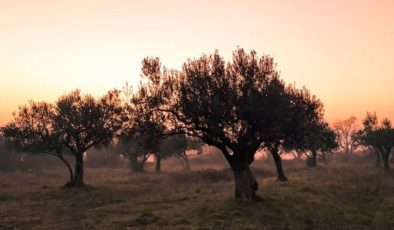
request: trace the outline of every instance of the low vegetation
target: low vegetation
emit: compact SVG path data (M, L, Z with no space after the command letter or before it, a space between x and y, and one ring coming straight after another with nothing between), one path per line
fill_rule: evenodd
M290 181L277 183L275 169L271 160L256 161L252 166L259 184L264 188L257 192L262 201L249 203L232 199L233 177L231 170L217 165L211 165L211 170L207 164L199 164L197 159L208 156L201 156L190 161L195 171L175 171L182 166L177 162L168 162L163 165L163 172L159 174L155 173L153 163L147 162L147 173L132 173L127 169L108 169L86 168L86 177L90 184L82 188L76 193L74 188L64 188L62 182L65 178L63 167L53 170L16 171L0 174L0 229L222 229L390 229L394 224L394 178L393 172L385 173L373 167L369 159L357 159L350 163L335 163L332 158L327 165L320 164L315 168L305 167L305 162L299 160L283 161Z

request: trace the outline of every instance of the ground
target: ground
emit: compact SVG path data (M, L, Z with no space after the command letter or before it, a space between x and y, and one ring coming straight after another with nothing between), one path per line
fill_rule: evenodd
M233 182L231 172L227 169L204 169L196 167L194 171L189 172L169 171L161 173L133 173L126 169L86 169L86 188L63 188L67 178L66 169L9 172L0 174L0 229L185 229L392 229L394 225L394 173L385 173L373 167L373 163L352 163L342 164L331 162L327 165L320 164L318 168L310 169L301 162L296 163L289 161L284 164L290 182L277 182L271 162L256 162L252 169L259 183L258 195L263 199L259 202L238 202L233 199Z

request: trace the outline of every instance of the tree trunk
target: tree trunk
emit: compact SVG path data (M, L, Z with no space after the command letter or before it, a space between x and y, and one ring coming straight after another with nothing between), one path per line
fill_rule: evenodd
M161 170L161 158L157 156L156 157L156 161L155 170L156 172L160 172Z
M312 167L316 167L317 163L316 165L317 157L317 153L314 151L313 150L311 157L310 156L307 160L307 166Z
M327 156L328 152L322 152L322 159L325 165L327 165Z
M376 151L375 152L376 158L375 167L380 168L381 168L382 164L381 156L380 152Z
M84 166L83 157L83 153L77 153L75 159L75 171L73 185L77 187L83 186L84 185L83 176L84 172L83 168Z
M138 170L138 165L137 158L132 156L129 157L130 163L130 165L133 172L139 171Z
M251 172L249 167L245 168L247 169L242 170L238 170L233 168L233 171L235 183L235 199L245 201L253 201L257 200L256 191L258 190L258 186L257 182L255 178Z
M146 157L145 157L142 159L140 160L142 161L138 162L138 171L143 172L144 171L144 167L147 160L149 156Z
M143 171L145 161L143 160L139 161L138 158L139 157L134 156L130 156L129 158L130 160L131 168L133 172L139 172Z
M185 168L185 164L183 160L183 156L182 158L180 154L176 154L175 157L175 158L179 160L182 165L183 170Z
M185 150L183 153L184 159L186 166L185 165L185 170L190 171L191 169L189 161Z
M278 152L276 151L271 151L271 153L274 159L276 168L277 170L277 180L280 181L288 181L287 177L285 175L283 170L281 158Z
M70 165L60 153L58 156L65 165L67 166L69 173L70 178L68 183L65 185L73 185L74 181L74 177L72 169Z
M385 171L389 171L390 170L389 159L390 152L386 153L383 153L382 156L383 164L383 168Z

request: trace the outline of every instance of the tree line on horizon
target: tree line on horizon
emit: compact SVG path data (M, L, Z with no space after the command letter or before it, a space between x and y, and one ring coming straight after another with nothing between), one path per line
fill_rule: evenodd
M0 129L6 145L18 152L37 154L45 153L56 156L67 166L70 176L68 186L78 187L84 185L84 171L83 154L90 149L111 145L115 145L129 156L134 171L139 171L148 157L152 155L156 160L156 170L160 172L160 161L171 156L179 157L188 165L186 150L191 149L199 150L204 143L220 150L233 172L235 185L234 192L235 198L241 200L257 200L258 184L250 168L257 152L263 150L270 154L274 160L279 181L287 181L282 165L281 152L295 151L306 155L308 166L315 167L317 156L341 148L347 153L353 152L356 145L374 149L379 162L383 162L383 169L389 170L389 157L394 144L394 130L388 118L379 123L376 114L368 113L363 122L363 128L355 131L351 125L353 120L335 124L332 128L324 118L323 103L305 88L298 88L291 84L287 84L280 76L273 58L267 55L259 57L255 51L246 52L242 47L233 52L233 61L227 62L217 52L194 59L188 59L180 70L169 70L161 65L159 58L148 57L142 60L142 76L144 80L134 92L128 86L122 90L126 97L122 100L120 90L112 90L99 99L76 90L62 96L54 103L34 102L21 106L11 122ZM74 170L64 157L65 153L74 156L75 160Z

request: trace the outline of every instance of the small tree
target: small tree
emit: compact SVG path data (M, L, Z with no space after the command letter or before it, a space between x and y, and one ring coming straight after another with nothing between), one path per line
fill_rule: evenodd
M289 151L300 149L301 143L305 143L305 137L313 125L323 121L323 104L314 96L312 96L306 88L300 90L295 88L294 86L290 86L285 89L285 93L281 97L273 98L273 104L277 105L273 108L272 115L270 119L270 125L267 133L263 137L263 143L261 147L267 149L273 157L277 171L277 181L288 181L287 177L285 176L280 155L280 151L284 150Z
M160 154L158 154L159 150L160 140L165 136L164 134L166 129L164 117L159 114L149 111L148 105L146 102L140 103L135 103L135 99L136 95L131 95L131 90L127 91L123 93L129 95L124 105L124 110L128 120L123 127L120 137L120 143L123 147L124 152L128 155L131 163L132 170L135 172L139 172L144 171L144 164L151 155L155 155L157 159L161 160Z
M358 142L362 145L366 147L375 154L376 158L375 165L378 169L382 167L382 159L381 154L379 150L376 146L373 146L366 142L365 138L368 131L376 130L378 127L378 119L376 115L376 113L371 113L367 112L367 114L363 121L363 129L360 129L355 136L356 136Z
M304 140L302 148L307 151L310 151L310 155L307 154L307 166L312 167L316 167L317 163L317 156L318 152L324 154L337 148L338 146L336 140L336 136L335 132L331 129L327 123L319 123L321 124L316 124L310 127L309 128Z
M115 90L111 91L105 96L98 100L90 95L81 95L80 90L76 90L59 98L55 105L54 124L54 128L61 138L61 142L75 158L75 168L73 186L80 186L84 185L83 177L84 173L83 154L91 148L106 145L110 143L123 125L122 110L119 95L119 91Z
M360 132L359 137L364 145L370 146L374 149L379 151L381 158L383 162L383 169L387 171L390 170L389 160L391 151L394 146L394 130L392 127L391 121L386 118L379 124L376 114L367 113L367 117L363 120L364 129Z
M198 155L202 146L202 142L192 138L186 136L186 135L181 134L177 135L170 136L161 140L158 151L154 154L156 158L156 171L160 171L161 160L173 156L180 160L183 166L183 170L191 170L191 169L188 157L186 153L189 150L196 150Z
M360 145L356 137L358 129L357 122L357 118L354 116L352 116L347 119L334 122L333 127L336 133L337 137L337 143L339 144L339 148L341 148L346 155L353 154L357 149Z
M147 147L146 148L145 144L149 144L149 140L143 138L139 138L137 139L133 139L127 140L127 141L123 139L121 143L123 146L122 148L124 152L128 157L130 161L130 165L133 172L143 172L145 164L149 157L153 154L152 150L149 146ZM158 145L155 143L153 143L153 145Z
M61 142L61 137L59 132L54 127L54 111L55 109L53 105L43 102L35 102L31 101L28 105L21 106L18 111L14 116L13 120L1 129L6 143L8 147L21 153L40 154L48 154L59 158L66 166L69 172L69 180L68 184L73 184L74 177L72 169L70 165L64 157L62 153L68 153Z

